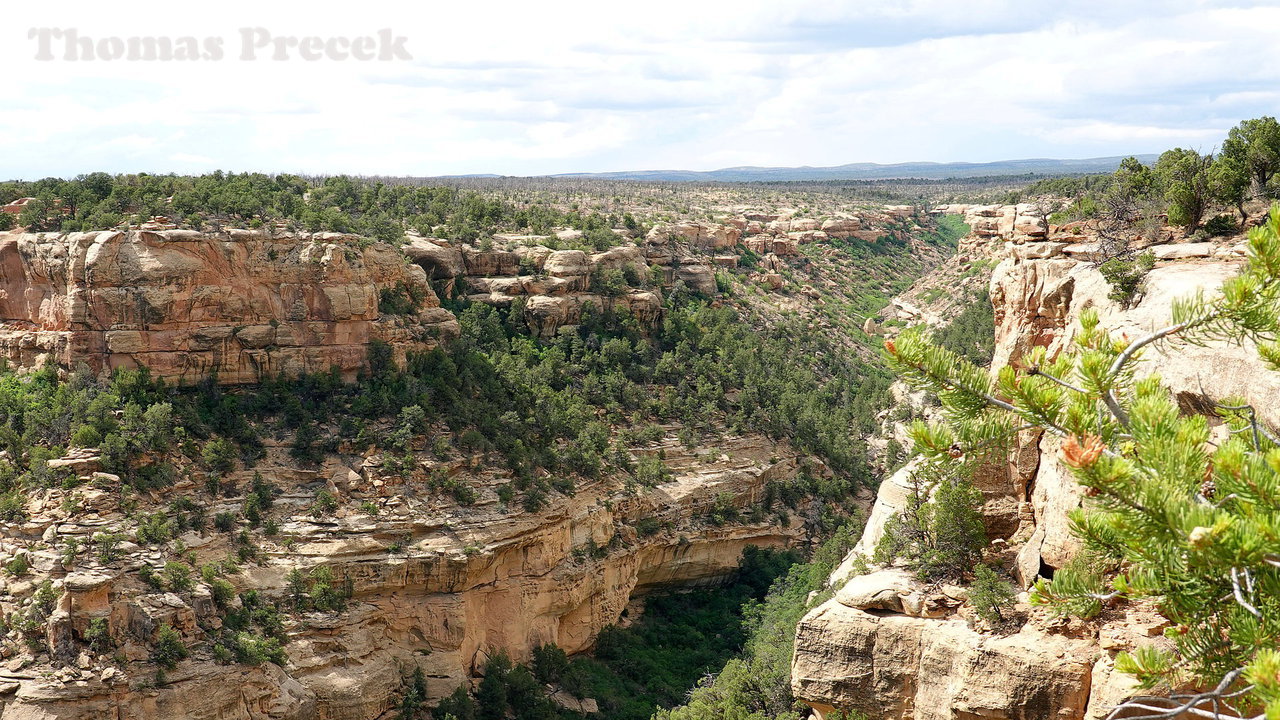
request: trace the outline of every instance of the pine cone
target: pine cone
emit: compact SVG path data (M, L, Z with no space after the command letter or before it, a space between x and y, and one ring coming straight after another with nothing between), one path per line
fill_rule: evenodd
M1205 479L1200 486L1200 494L1207 499L1213 499L1217 493L1216 484L1213 479Z

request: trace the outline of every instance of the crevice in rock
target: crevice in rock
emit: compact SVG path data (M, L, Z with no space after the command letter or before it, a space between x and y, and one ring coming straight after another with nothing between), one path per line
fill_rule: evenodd
M880 608L861 608L861 611L876 617L905 616L905 613L897 611Z

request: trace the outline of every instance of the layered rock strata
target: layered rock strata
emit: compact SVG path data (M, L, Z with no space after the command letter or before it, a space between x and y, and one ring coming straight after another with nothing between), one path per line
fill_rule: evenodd
M338 371L349 378L364 365L370 340L391 342L399 352L429 348L458 334L456 320L438 304L422 269L406 262L395 248L339 234L275 237L263 232L233 230L221 235L178 230L48 234L0 234L0 355L16 366L34 367L51 360L69 368L83 362L94 370L146 366L158 377L189 383L215 374L224 382L253 382L268 374ZM384 288L407 288L424 298L419 311L404 317L379 313L379 291Z
M522 662L538 644L555 643L572 654L589 648L602 627L620 621L632 598L657 589L723 582L736 568L745 546L788 546L805 534L800 517L786 525L744 520L715 526L704 518L727 498L746 515L763 498L766 482L794 480L802 464L793 452L762 437L742 436L710 449L687 451L672 438L648 449L666 452L673 479L652 489L626 495L609 479L593 483L535 513L502 504L495 491L507 479L496 475L482 479L476 504L462 507L442 497L398 485L394 476L383 476L376 455L352 468L333 461L319 472L289 468L283 447L257 470L287 492L275 502L280 532L257 549L259 560L229 578L239 591L254 590L275 601L286 601L290 572L326 568L352 595L345 611L285 614L287 664L222 665L215 662L206 632L221 627L222 616L203 584L188 592L157 592L141 584L138 568L163 565L161 549L121 541L114 561L82 556L70 573L62 568L57 549L69 539L129 528L111 493L91 486L79 491L81 512L67 513L62 490L54 488L32 501L32 521L8 527L3 552L26 554L34 568L30 579L8 581L7 613L29 604L38 577L51 577L58 597L57 610L46 622L51 654L12 656L0 678L0 718L232 720L374 720L393 708L405 677L415 666L423 668L433 700L468 682L490 654L501 651ZM192 654L154 688L150 645L162 624L178 629ZM197 564L219 561L235 551L234 535L209 528L180 538ZM104 619L118 660L84 651L90 623ZM318 520L308 513L316 486L329 488L341 501L338 516ZM356 508L365 502L381 507L376 515ZM239 507L230 500L209 513ZM825 471L810 462L808 472Z

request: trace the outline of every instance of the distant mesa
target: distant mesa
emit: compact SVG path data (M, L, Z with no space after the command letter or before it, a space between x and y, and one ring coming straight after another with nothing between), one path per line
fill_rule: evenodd
M748 166L725 168L712 171L656 170L557 174L549 177L618 180L641 180L671 182L760 182L921 179L969 178L996 175L1016 175L1029 174L1048 175L1110 173L1117 169L1124 156L1081 159L1023 159L978 163L955 162L951 163L915 162L893 164L857 163L826 167L764 167ZM1153 164L1158 157L1153 154L1134 156L1146 164ZM494 177L490 176L454 176L459 177Z

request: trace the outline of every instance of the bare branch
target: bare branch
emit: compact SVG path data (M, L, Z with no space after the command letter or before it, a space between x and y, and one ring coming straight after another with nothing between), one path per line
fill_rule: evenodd
M1237 697L1251 690L1252 685L1228 694L1227 689L1244 673L1244 668L1238 668L1226 674L1214 689L1203 693L1165 697L1155 696L1136 696L1117 706L1108 715L1106 720L1117 720L1122 714L1130 720L1167 720L1178 717L1184 713L1213 720L1223 720L1224 716L1217 711L1217 703L1227 698ZM1213 706L1213 710L1208 710L1198 707L1207 703ZM1133 710L1146 711L1146 714L1132 715ZM1264 714L1247 720L1262 720ZM1156 706L1151 703L1169 704L1165 707Z
M1118 355L1108 370L1107 375L1113 382L1119 375L1125 366L1141 348L1181 331L1187 327L1187 322L1182 322L1162 329L1149 334L1133 342ZM1129 418L1127 413L1120 404L1113 390L1108 390L1104 395L1103 399L1114 416L1125 428L1129 428Z
M1088 395L1087 391L1069 383L1049 373L1044 372L1037 367L1031 367L1026 371L1028 375L1037 376L1042 376L1063 387L1083 395Z
M1261 614L1255 606L1245 600L1240 585L1239 576L1240 574L1237 568L1233 567L1231 571L1232 586L1235 599L1238 604L1256 617L1261 618ZM1251 578L1247 578L1247 570L1246 572L1246 582L1251 586Z

